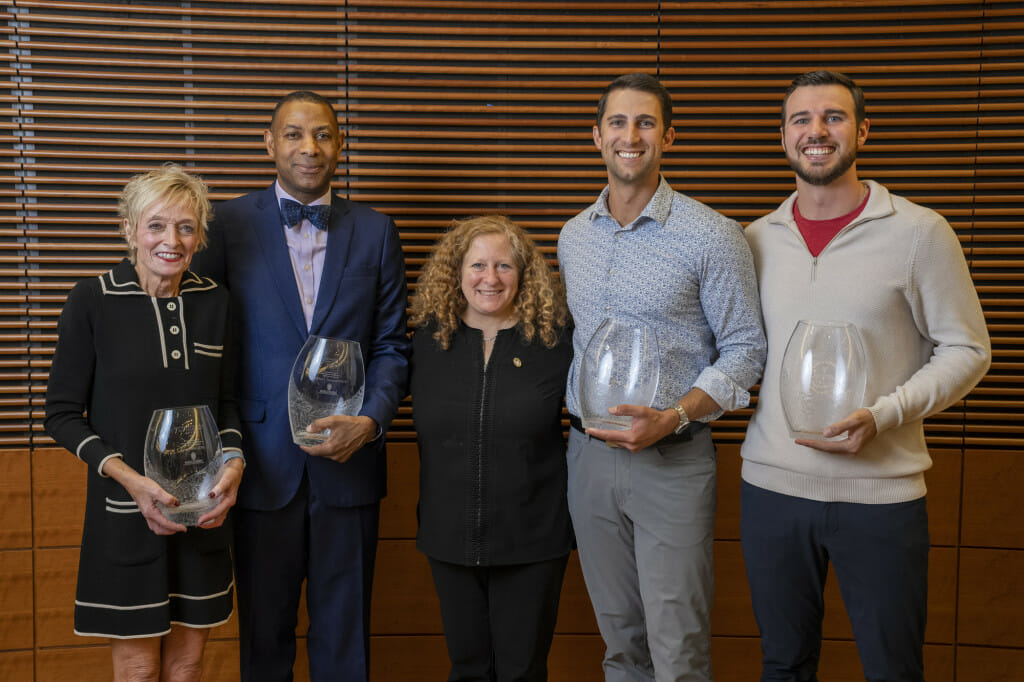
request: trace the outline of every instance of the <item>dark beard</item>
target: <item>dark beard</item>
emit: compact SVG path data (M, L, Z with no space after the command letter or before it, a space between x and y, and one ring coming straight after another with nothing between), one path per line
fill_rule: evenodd
M856 160L856 150L853 150L846 155L841 157L831 171L824 173L812 174L807 172L799 163L799 158L795 161L787 156L787 160L791 168L799 178L810 185L817 186L827 186L842 176L852 167Z

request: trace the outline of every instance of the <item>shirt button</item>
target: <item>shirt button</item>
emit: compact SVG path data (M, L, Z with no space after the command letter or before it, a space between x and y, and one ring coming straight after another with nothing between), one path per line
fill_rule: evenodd
M180 329L177 325L172 325L169 329L170 333L175 335L179 333Z
M311 297L308 297L305 299L307 304L312 304L312 302L313 302Z
M178 350L173 350L171 353L171 357L176 360L181 358L181 352Z
M610 275L614 275L615 273L615 269L610 267L609 272Z
M310 269L310 265L306 264L304 267L304 270L309 271Z
M169 311L175 311L177 307L175 302L171 301L166 304L166 309Z

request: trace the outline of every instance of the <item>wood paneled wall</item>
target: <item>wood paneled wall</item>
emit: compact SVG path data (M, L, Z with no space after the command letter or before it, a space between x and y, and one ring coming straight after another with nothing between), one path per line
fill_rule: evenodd
M794 187L778 143L779 103L790 78L813 67L843 70L865 87L872 126L860 173L946 215L960 236L981 296L994 346L993 368L975 392L927 424L936 467L928 475L932 541L926 668L932 681L1019 680L1024 669L1024 514L1016 496L1024 486L1024 382L1024 1L903 0L660 2L377 0L126 1L0 0L0 356L0 681L109 679L109 653L103 642L73 636L71 618L84 489L84 468L42 433L42 401L60 307L74 281L107 268L121 256L114 201L127 176L171 159L203 175L220 200L267 185L274 176L260 136L276 98L293 89L312 88L333 99L348 137L336 189L395 217L401 231L411 287L434 241L452 218L488 212L505 212L527 227L550 255L563 221L590 203L604 185L604 168L589 136L598 94L607 81L627 71L657 74L674 94L677 141L663 168L673 186L746 223L775 207ZM413 547L417 462L408 401L389 433L390 493L384 504L373 619L373 677L380 682L442 679L446 669L444 644L426 563ZM713 649L717 679L747 681L757 677L759 651L738 541L739 446L750 410L742 410L715 423L720 463ZM599 680L602 647L575 559L566 584L551 663L553 680ZM822 673L829 680L863 679L836 585L829 585ZM235 622L217 630L207 653L208 680L237 679Z

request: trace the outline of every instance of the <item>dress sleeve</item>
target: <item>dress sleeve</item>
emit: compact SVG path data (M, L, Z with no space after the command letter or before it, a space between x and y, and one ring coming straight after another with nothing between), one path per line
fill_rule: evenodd
M245 462L242 446L242 436L240 428L240 421L235 388L235 379L237 372L237 350L232 317L229 310L225 318L224 352L221 362L221 384L219 393L218 416L218 424L225 460L240 458Z
M96 363L96 354L94 328L97 292L90 286L91 281L75 285L68 297L59 320L58 339L47 386L44 426L48 434L59 444L93 467L102 475L103 464L112 457L123 456L104 441L92 428L86 416L93 388Z

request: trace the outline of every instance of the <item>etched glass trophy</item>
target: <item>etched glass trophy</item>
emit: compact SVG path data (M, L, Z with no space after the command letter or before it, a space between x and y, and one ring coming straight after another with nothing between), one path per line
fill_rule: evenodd
M288 387L288 409L293 441L299 445L312 446L322 443L329 435L329 429L314 434L307 431L308 425L320 418L334 415L357 416L362 406L365 382L363 361L359 342L323 337L313 335L309 337L294 362Z
M861 337L855 325L837 321L812 321L802 320L797 323L787 345L781 366L780 387L781 402L791 437L821 440L842 440L848 437L846 433L827 439L822 434L825 427L842 419L863 405L866 385L866 363Z
M159 409L153 412L146 436L144 448L144 473L179 501L179 507L171 508L158 503L158 508L170 520L188 526L195 526L201 516L215 507L218 501L210 498L209 494L219 479L224 461L222 446L218 430L208 405L197 405Z
M660 371L658 342L654 330L637 320L616 320L605 318L588 343L581 362L579 381L580 417L584 428L628 430L633 418L629 416L615 416L608 413L610 407L628 404L633 405L650 406L657 390Z

